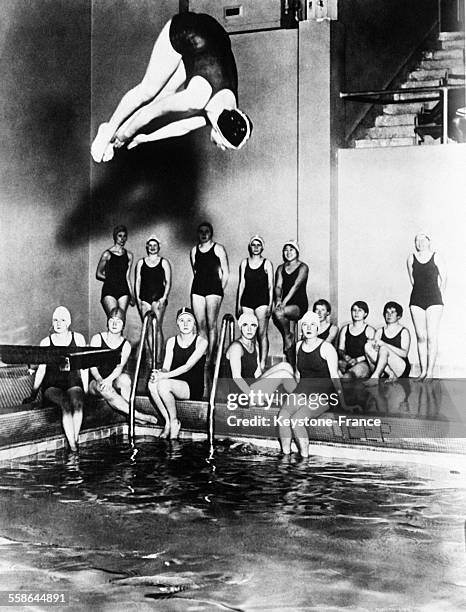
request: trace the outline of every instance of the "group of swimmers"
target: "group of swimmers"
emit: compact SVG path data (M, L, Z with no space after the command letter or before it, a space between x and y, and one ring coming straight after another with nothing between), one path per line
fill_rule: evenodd
M394 301L387 302L383 310L385 325L377 330L366 323L369 308L366 302L357 300L351 307L351 322L339 329L330 319L332 307L326 299L318 299L309 312L306 288L309 267L299 260L299 244L292 239L283 246L283 262L274 274L272 263L263 257L264 239L255 234L248 243L249 257L241 261L237 300L237 313L240 335L226 350L226 359L230 370L224 375L232 378L235 391L252 396L259 388L271 394L281 385L286 391L334 389L341 409L346 409L340 379L364 378L367 385L375 384L383 377L392 380L409 376L408 352L411 340L409 330L400 323L403 307ZM77 449L85 392L101 396L116 410L128 415L131 379L126 370L132 347L123 334L127 306L136 302L142 317L151 308L158 319L157 361L148 382L149 393L164 420L162 437L174 439L179 435L180 425L176 410L176 399L202 400L205 389L205 366L213 359L217 342L217 318L229 274L227 254L223 246L213 242L213 229L210 223L204 222L198 226L198 244L190 250L194 277L191 292L191 308L181 308L176 315L177 334L163 344L162 324L172 281L172 266L168 260L160 256L160 240L153 234L146 242L147 256L137 262L133 292L130 273L133 257L125 248L128 233L123 225L114 229L114 245L103 253L97 267L97 278L103 282L102 304L107 315L107 330L91 337L90 346L117 349L121 352L118 366L101 366L90 368L92 379L89 384L87 371L60 372L55 366L40 365L36 372L31 396L24 401L33 401L41 388L45 398L61 407L63 428L71 450ZM446 280L445 268L438 255L430 250L430 240L424 233L415 237L415 252L408 257L408 268L413 285L410 308L417 335L421 380L431 377L437 348L436 335L443 306L442 294ZM84 336L71 330L71 315L65 307L57 307L52 318L52 332L41 341L41 346L85 346ZM268 347L267 328L271 316L282 335L286 360L266 370ZM285 428L280 434L283 452L289 453L292 435L296 440L301 454L306 455L307 433L302 429L289 431ZM308 411L309 407L285 405L280 413L289 416ZM136 422L154 425L157 421L155 416L136 411ZM297 321L301 321L299 342L295 342Z

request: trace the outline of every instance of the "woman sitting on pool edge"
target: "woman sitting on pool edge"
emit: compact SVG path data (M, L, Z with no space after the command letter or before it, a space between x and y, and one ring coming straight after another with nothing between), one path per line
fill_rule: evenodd
M254 398L259 391L271 396L281 383L287 392L291 393L296 386L296 382L291 364L284 362L276 364L264 372L260 365L258 345L256 336L258 328L258 319L253 313L247 312L239 316L238 325L242 336L230 345L226 353L226 358L229 363L232 379L234 383L229 389L234 389L237 394L242 393L248 395L251 399L249 406L255 405Z
M339 359L338 366L343 378L365 378L369 375L370 371L365 354L365 348L366 342L374 337L375 330L365 322L369 312L368 304L364 301L359 300L353 303L351 307L351 314L352 322L346 325L341 329L338 344L338 351Z
M309 437L306 425L298 422L292 423L291 419L301 420L315 418L330 409L338 407L340 410L347 411L338 371L338 357L335 348L329 343L318 337L320 318L315 312L307 311L301 321L301 332L303 339L296 344L296 375L299 381L293 395L297 402L288 402L282 405L279 415L280 420L279 429L280 442L283 454L288 455L291 451L291 443L294 436L300 453L302 457L309 457ZM303 404L297 398L302 395L306 395L309 403Z
M107 331L93 336L90 343L91 347L119 350L121 355L119 363L113 367L104 364L90 369L93 379L89 385L89 393L96 396L101 396L114 409L126 415L129 415L129 402L131 390L131 377L124 371L131 353L131 344L122 334L125 323L125 312L116 306L109 314L107 324ZM135 411L135 418L141 425L157 425L157 420L154 416Z
M313 312L318 315L320 323L318 337L323 340L327 341L333 345L338 335L338 327L330 322L331 307L330 303L324 299L318 299L313 306Z
M180 309L177 314L176 320L179 331L177 335L168 339L163 366L161 370L153 370L148 385L150 395L165 420L165 427L160 437L174 439L178 437L181 425L176 413L176 400L201 400L204 392L204 374L205 360L208 344L207 340L197 333L197 323L193 311L186 307Z

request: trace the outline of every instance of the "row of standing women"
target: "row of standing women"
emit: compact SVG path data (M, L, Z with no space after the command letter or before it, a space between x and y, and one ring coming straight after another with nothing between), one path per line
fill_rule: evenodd
M248 243L249 256L241 261L236 303L236 316L251 312L257 317L261 367L264 369L269 350L268 325L271 316L283 339L283 349L288 361L293 364L295 357L295 324L309 308L306 287L309 271L308 266L300 260L299 244L293 239L283 245L283 263L278 266L275 276L272 263L262 255L266 244L261 236L254 235ZM164 315L172 283L172 267L169 261L160 255L160 240L153 234L146 242L147 256L137 261L133 291L130 275L133 257L125 248L127 233L126 226L117 226L114 231L114 245L103 253L98 264L96 277L103 282L101 302L107 315L116 305L125 312L129 304L137 304L141 317L152 308L158 319L157 364L161 365L164 342L162 329ZM418 234L415 238L415 252L410 254L407 264L412 290L409 306L416 333L420 368L419 379L432 378L438 349L438 330L443 308L442 296L446 283L445 265L437 253L432 251L427 234ZM205 222L198 225L198 244L190 250L190 259L194 276L191 291L191 303L201 336L208 341L207 364L210 364L217 342L217 319L229 276L228 258L224 247L213 241L213 229L211 223ZM361 323L353 318L354 307L367 302L360 301L351 306L352 322L341 330L338 343L342 373L358 377L368 376L368 369L354 360L367 361L364 351L344 350L346 344L359 343L352 338L361 332ZM318 300L314 305L314 311L320 315L321 323L319 334L324 334L326 340L335 341L339 329L330 323L331 305L325 300ZM362 347L371 334L371 328L365 324L368 308L362 316L365 337Z

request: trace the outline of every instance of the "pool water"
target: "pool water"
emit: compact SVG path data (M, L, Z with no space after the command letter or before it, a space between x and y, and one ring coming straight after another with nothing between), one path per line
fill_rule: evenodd
M466 595L465 517L466 501L465 478L452 467L444 470L405 464L391 465L315 458L305 461L258 451L251 446L221 444L212 463L207 463L204 443L144 441L135 456L127 444L102 443L81 448L79 459L49 453L29 460L0 465L0 589L65 591L71 597L67 610L151 610L174 611L223 610L261 611L342 610L409 610L456 611L465 607Z

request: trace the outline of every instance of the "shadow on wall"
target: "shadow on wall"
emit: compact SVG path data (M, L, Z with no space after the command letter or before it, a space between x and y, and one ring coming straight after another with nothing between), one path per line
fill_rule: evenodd
M60 244L69 248L82 244L86 244L95 237L103 235L107 236L116 223L123 223L133 230L152 226L166 219L173 220L177 228L177 237L180 241L192 244L193 218L197 218L198 202L198 192L199 158L196 154L195 137L185 136L156 143L144 144L130 151L123 149L117 151L112 161L97 166L93 165L91 172L95 172L95 183L90 192L84 195L74 210L64 218L62 225L57 231L57 239Z

